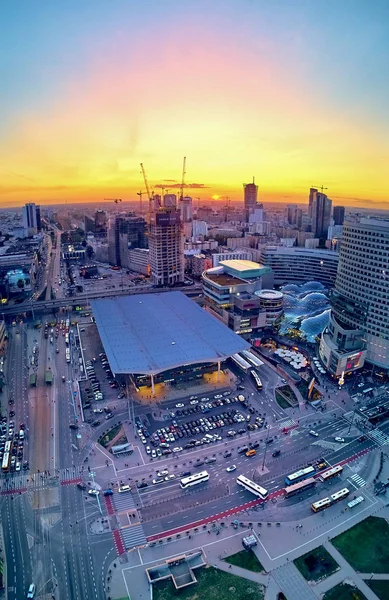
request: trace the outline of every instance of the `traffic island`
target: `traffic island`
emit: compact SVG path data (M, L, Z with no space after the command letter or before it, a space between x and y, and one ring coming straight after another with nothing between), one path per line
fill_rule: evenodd
M339 565L336 562L323 546L319 546L319 547L294 560L294 564L306 580L317 582L326 578L340 569Z

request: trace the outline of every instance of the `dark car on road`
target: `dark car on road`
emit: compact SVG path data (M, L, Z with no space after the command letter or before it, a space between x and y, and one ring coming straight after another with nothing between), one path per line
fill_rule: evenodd
M85 490L87 486L86 485L86 484L82 482L78 482L80 483L77 483L77 487L82 490Z
M279 450L275 450L272 454L273 457L276 457L280 455L281 451Z
M70 424L69 427L71 429L76 430L78 429L78 425L76 424Z
M137 484L137 488L140 489L147 487L148 487L148 486L147 482L138 482Z
M98 420L96 420L92 422L91 425L93 427L98 427L96 426L100 425L100 421Z

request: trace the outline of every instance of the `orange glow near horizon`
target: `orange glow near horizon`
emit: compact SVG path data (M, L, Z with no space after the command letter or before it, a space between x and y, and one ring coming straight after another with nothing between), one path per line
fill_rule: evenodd
M135 193L145 189L139 164L144 163L151 188L165 183L171 194L181 179L182 157L187 156L186 193L196 198L225 202L227 196L233 201L243 199L243 182L250 181L254 173L259 189L259 201L307 202L309 187L324 185L335 204L366 206L371 200L373 208L388 207L387 168L389 157L387 141L371 125L342 114L323 102L321 90L312 89L297 68L293 74L266 55L253 54L230 40L228 45L213 32L201 32L201 44L196 43L199 33L196 25L186 25L178 35L170 36L156 30L151 38L137 42L130 54L124 39L110 56L95 56L87 70L88 75L63 85L47 108L17 115L3 136L0 145L0 164L1 168L0 203L2 207L33 201L45 204L66 202L98 202L117 197L133 201L140 200Z

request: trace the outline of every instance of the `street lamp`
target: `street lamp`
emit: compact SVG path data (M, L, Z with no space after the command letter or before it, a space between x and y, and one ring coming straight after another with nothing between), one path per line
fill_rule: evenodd
M99 509L101 516L102 514L102 508L101 506L99 494L96 495L96 496ZM95 487L95 482L94 478L95 474L94 472L90 472L90 475L92 479L93 485L93 489L97 489Z
M267 444L268 440L270 431L270 427L268 427L267 432L267 436L265 442L265 449L262 464L261 471L263 472L265 464L266 455L267 451L268 443Z

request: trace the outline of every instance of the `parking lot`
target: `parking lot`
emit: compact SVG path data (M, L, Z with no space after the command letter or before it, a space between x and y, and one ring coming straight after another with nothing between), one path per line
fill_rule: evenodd
M96 326L91 323L80 328L81 343L83 348L83 355L85 363L82 367L84 377L80 382L81 401L84 413L85 421L94 427L98 426L103 418L108 420L113 417L116 406L115 401L125 399L124 383L115 379L109 366L107 358L104 352L98 335Z
M166 419L162 427L160 422L154 420L150 414L136 417L137 433L149 458L153 458L175 454L224 440L227 441L251 431L266 427L267 423L265 414L263 415L250 404L242 394L236 396L231 391L227 391L222 394L217 394L212 398L206 397L199 399L192 396L191 399L176 404L175 408L165 415Z

